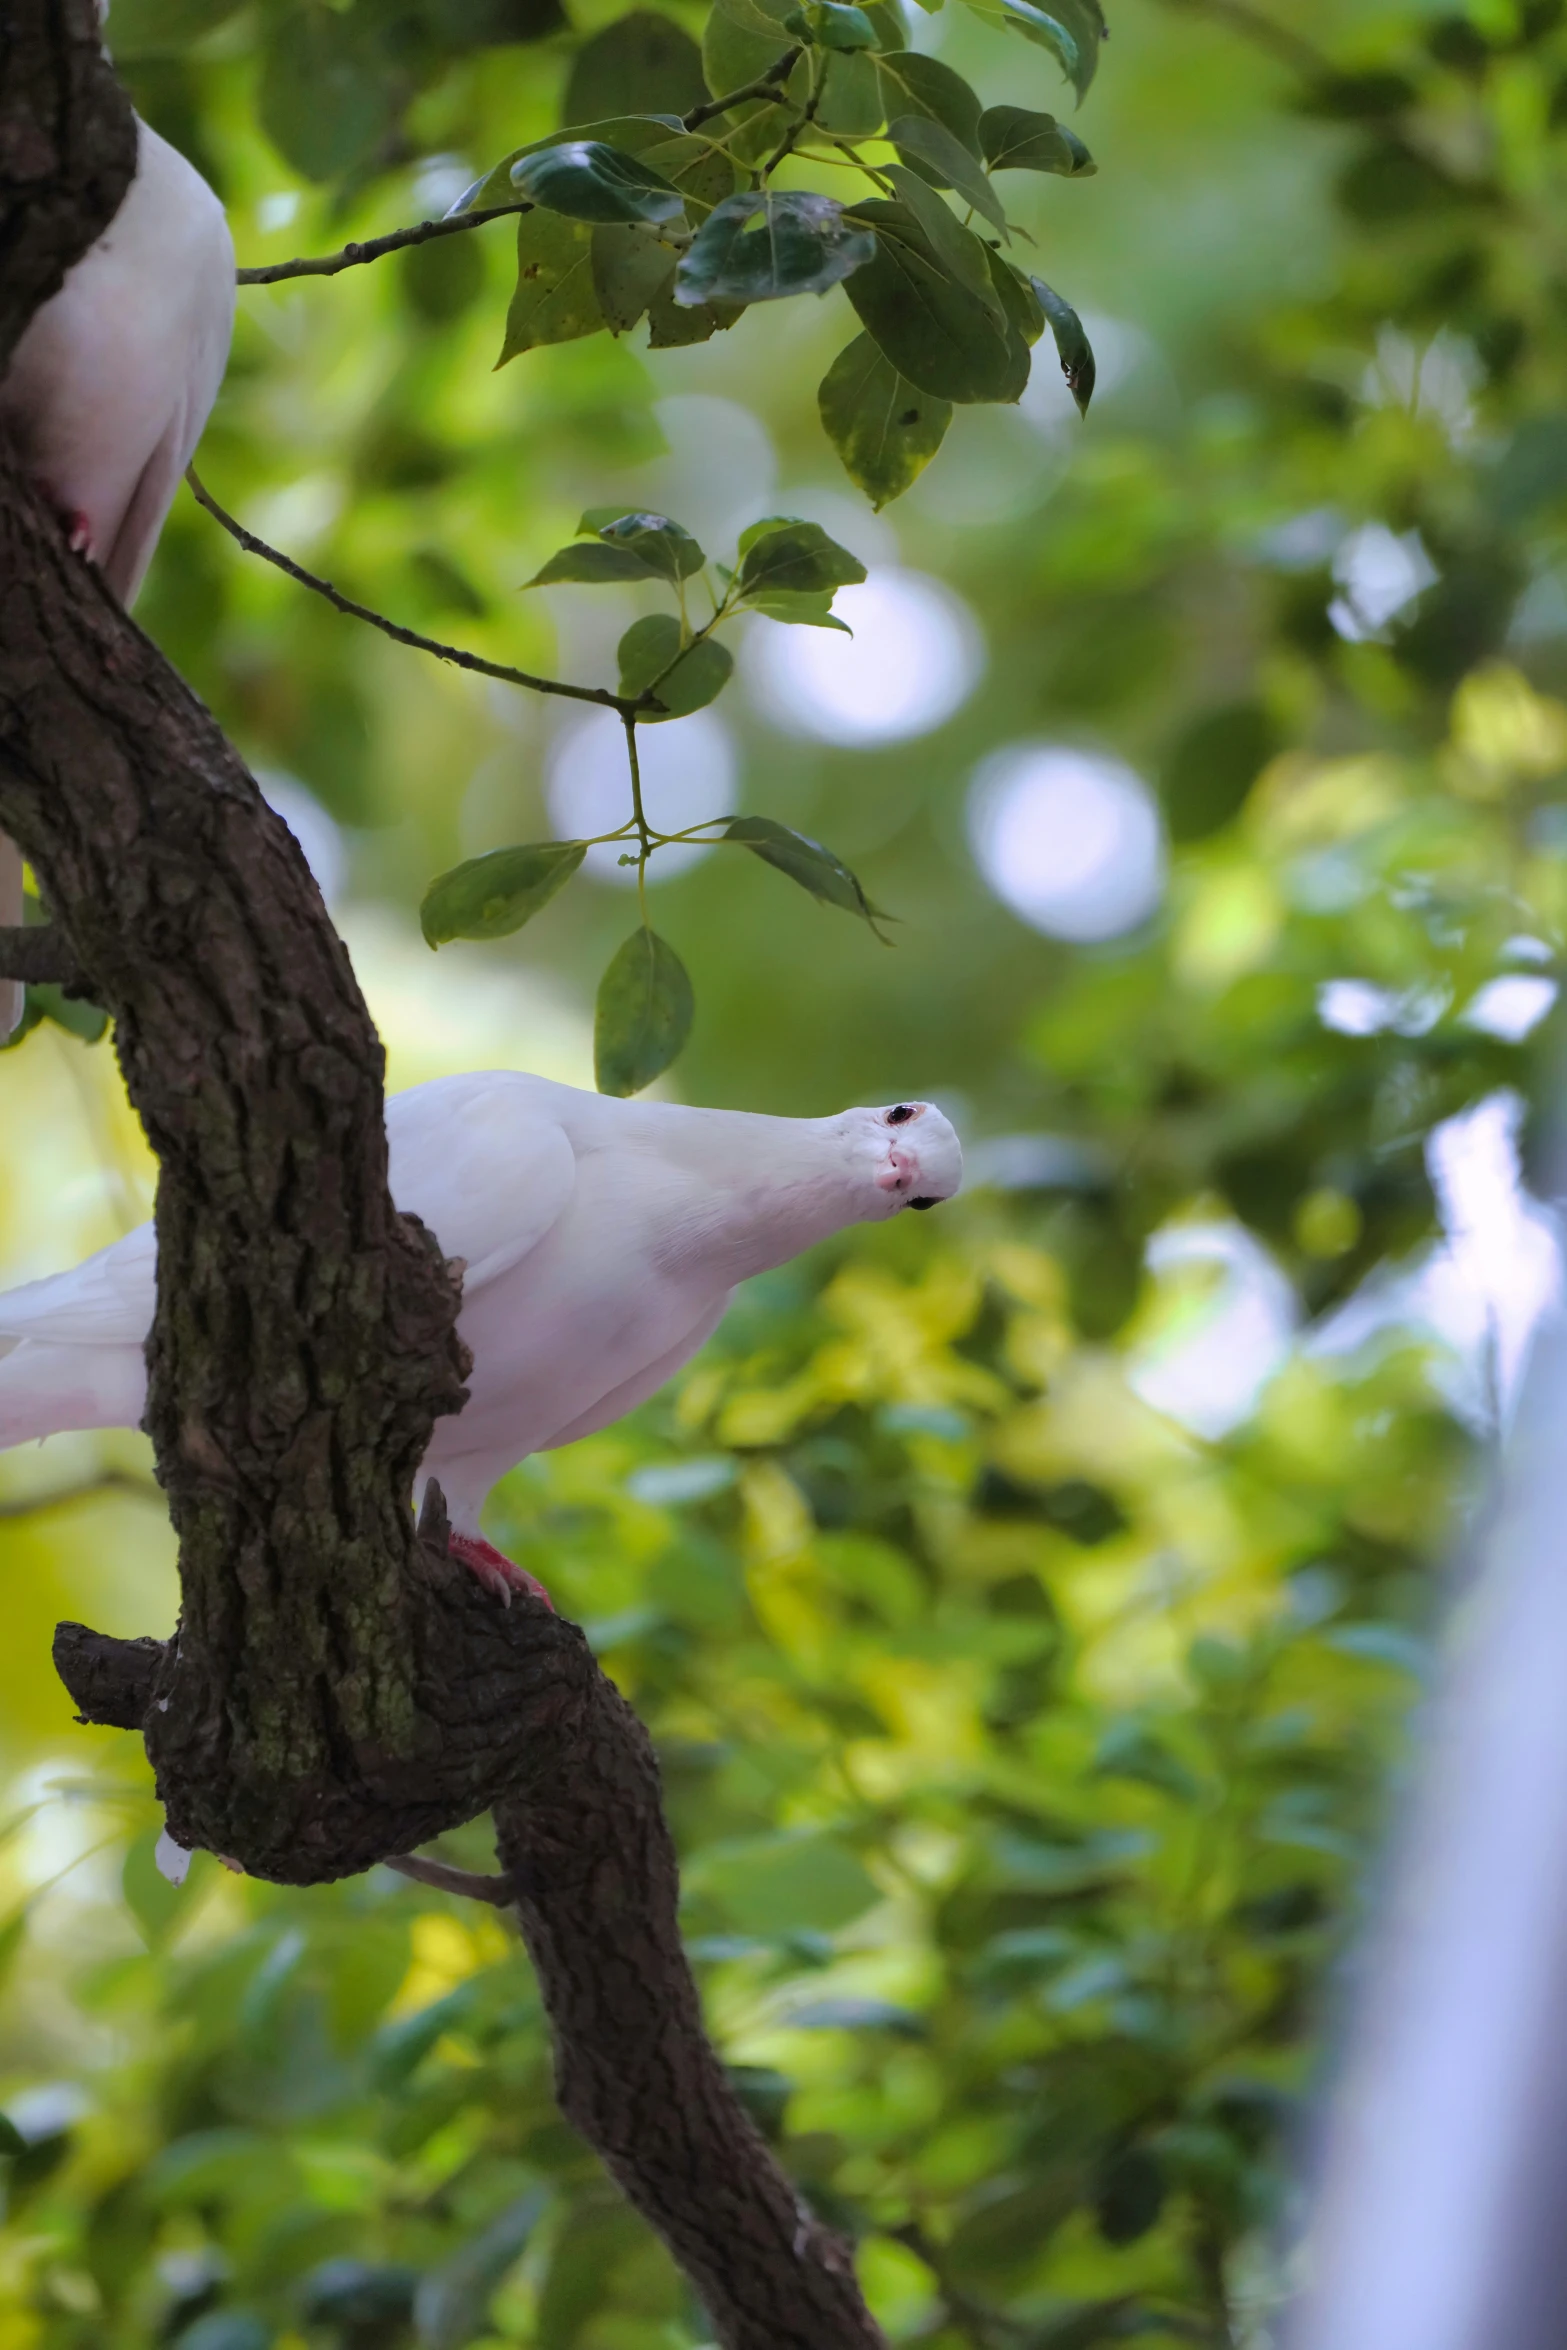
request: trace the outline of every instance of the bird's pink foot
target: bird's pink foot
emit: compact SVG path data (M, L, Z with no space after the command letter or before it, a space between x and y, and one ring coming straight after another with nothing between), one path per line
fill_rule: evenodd
M87 515L79 509L67 509L62 516L68 531L68 542L72 552L85 557L91 557L93 543L91 523Z
M449 1539L449 1552L472 1571L486 1589L509 1605L513 1592L524 1592L541 1600L553 1612L553 1603L541 1582L509 1559L481 1537L463 1535L453 1531Z

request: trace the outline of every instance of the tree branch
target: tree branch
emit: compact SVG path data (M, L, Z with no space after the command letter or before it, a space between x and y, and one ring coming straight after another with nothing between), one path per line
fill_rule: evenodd
M475 1899L493 1906L508 1907L514 1903L515 1893L509 1878L501 1875L487 1876L415 1855L390 1856L383 1865L397 1873L428 1887L458 1896Z
M54 924L37 927L0 927L0 980L18 981L30 986L53 983L70 990L81 985L84 977L79 963L62 931Z
M786 84L803 51L801 45L795 44L786 50L764 74L752 82L693 108L680 119L686 132L694 132L706 122L753 98L772 98Z
M246 551L268 561L291 578L323 597L343 614L363 620L395 641L467 670L537 692L605 706L622 713L655 706L646 694L633 702L606 689L577 686L490 661L416 632L343 595L330 583L307 570L239 524L212 497L191 466L185 478L197 500Z
M387 255L483 225L498 218L533 209L531 204L519 203L422 222L364 242L351 242L337 252L323 257L302 257L271 265L237 268L235 281L240 285L266 285L306 277L329 277L375 261Z
M141 1729L175 1841L231 1855L253 1875L308 1885L396 1858L493 1806L501 1854L552 2022L561 2102L703 2293L725 2350L886 2350L856 2286L849 2251L812 2218L756 2134L707 2039L677 1927L677 1873L650 1740L572 1625L524 1595L502 1609L451 1556L438 1494L416 1531L406 1501L436 1415L462 1404L457 1284L433 1237L389 1200L380 1043L299 851L204 708L66 544L53 513L13 458L0 454L0 823L18 839L114 1027L121 1069L159 1160L157 1291L145 1422L180 1544L181 1618L171 1641L113 1641L76 1624L57 1631L56 1664L84 1719ZM101 231L119 191L71 180L87 124L113 116L85 63L91 0L8 0L0 46L0 160L35 143L32 190L43 218L55 202L54 276ZM0 183L0 317L26 320L51 283ZM12 249L24 255L19 297L9 283Z
M136 136L133 114L102 52L95 0L62 0L53 8L9 0L0 15L0 374L34 313L62 285L65 274L114 216L136 169Z

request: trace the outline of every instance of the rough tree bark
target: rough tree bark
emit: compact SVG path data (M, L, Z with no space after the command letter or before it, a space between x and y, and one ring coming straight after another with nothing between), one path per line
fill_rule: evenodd
M256 1875L303 1884L353 1873L490 1808L554 2034L561 2104L692 2277L730 2350L872 2350L879 2342L843 2247L807 2213L740 2106L706 2037L675 1922L678 1881L650 1740L572 1626L527 1600L503 1609L447 1556L444 1518L414 1529L407 1496L435 1417L463 1403L458 1283L430 1233L393 1209L388 1192L380 1043L302 858L212 718L81 561L15 458L0 451L0 823L22 843L58 924L61 955L113 1015L120 1066L160 1162L158 1303L149 1348L148 1429L180 1544L181 1620L170 1641L120 1642L62 1625L55 1660L85 1719L141 1729L176 1838L231 1854ZM127 183L135 144L128 107L97 47L93 0L7 0L0 22L0 369L33 311L112 216Z

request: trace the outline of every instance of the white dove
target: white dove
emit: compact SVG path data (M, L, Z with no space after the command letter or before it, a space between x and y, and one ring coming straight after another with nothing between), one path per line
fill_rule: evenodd
M68 274L60 291L32 318L0 383L0 428L16 443L69 527L73 546L100 565L110 589L129 606L150 561L164 520L218 392L227 359L235 301L235 258L223 207L201 175L139 117L137 172L110 227ZM15 846L0 833L0 925L22 920L22 870ZM0 1043L21 1017L22 990L0 981Z
M958 1192L963 1169L957 1134L935 1106L911 1101L808 1120L604 1097L524 1074L502 1072L438 1079L393 1098L387 1110L392 1198L431 1227L445 1253L465 1261L460 1331L474 1357L467 1408L437 1421L419 1480L438 1479L452 1519L452 1550L498 1593L540 1586L482 1538L479 1513L493 1484L522 1459L601 1429L652 1395L713 1333L739 1280L777 1266L843 1227L935 1205ZM143 1346L154 1312L155 1238L149 1223L71 1270L0 1295L0 1449L59 1431L139 1424L146 1396Z

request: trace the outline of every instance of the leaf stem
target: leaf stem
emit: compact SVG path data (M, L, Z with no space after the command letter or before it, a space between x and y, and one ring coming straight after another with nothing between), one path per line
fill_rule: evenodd
M652 686L635 699L616 694L606 688L590 688L539 676L508 665L496 663L407 628L342 594L331 583L313 574L239 524L211 497L192 466L185 475L194 496L247 553L256 554L331 603L338 611L366 622L396 641L461 668L540 693L611 708L630 723L634 712L646 707L654 699Z
M630 770L633 807L633 817L640 843L637 877L640 913L644 929L648 926L646 899L646 871L653 845L643 803L641 774L636 738L636 717L628 710L621 712Z
M428 220L364 242L351 242L334 254L316 257L301 257L271 265L237 268L235 281L241 285L268 285L297 278L333 276L353 267L367 264L392 253L486 224L494 219L533 209L531 204L521 202L433 220Z
M764 185L778 165L788 156L804 133L814 125L817 112L825 94L830 57L818 62L813 53L810 63L811 86L803 109L785 133L777 148L759 172L757 186Z

